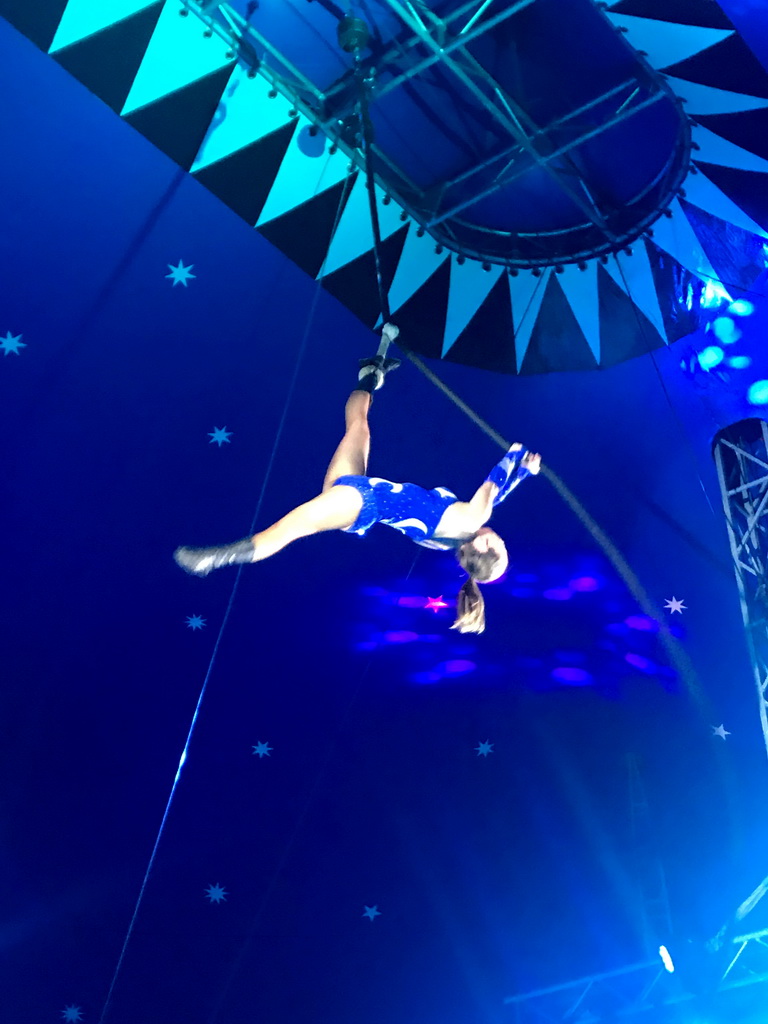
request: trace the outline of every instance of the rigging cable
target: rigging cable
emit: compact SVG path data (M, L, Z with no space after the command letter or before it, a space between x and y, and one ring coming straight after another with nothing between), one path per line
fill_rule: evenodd
M660 639L672 663L676 668L703 715L707 703L703 689L690 659L668 627L660 610L652 600L625 558L615 544L558 475L543 463L540 472L551 484L560 497L579 519L608 558L644 613L658 625ZM382 318L386 322L390 319L391 313L383 278L381 252L382 244L376 199L371 149L373 137L366 86L358 56L356 60L356 75L358 82L362 145L373 236L373 246ZM462 412L505 452L510 448L510 443L436 375L417 354L409 348L399 335L396 343L412 364Z
M198 721L203 701L207 691L223 636L227 626L238 590L244 565L238 566L228 601L209 661L171 788L124 940L99 1019L97 1024L105 1024L117 982L156 858L181 775ZM254 533L274 464L277 451L282 435L312 328L321 291L320 274L318 279L285 400L250 527L250 534ZM335 232L351 186L352 175L345 179L341 193L333 227ZM322 175L318 179L318 190Z

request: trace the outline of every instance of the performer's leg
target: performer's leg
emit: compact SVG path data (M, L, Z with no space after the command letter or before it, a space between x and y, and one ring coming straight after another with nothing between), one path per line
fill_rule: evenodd
M341 475L366 475L370 446L370 431L368 421L368 413L371 402L371 394L365 390L355 390L350 394L345 407L345 418L346 428L345 433L332 458L326 473L322 491L326 492Z

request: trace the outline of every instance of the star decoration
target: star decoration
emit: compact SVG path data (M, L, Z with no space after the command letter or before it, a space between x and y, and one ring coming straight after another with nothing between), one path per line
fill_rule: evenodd
M193 615L191 616L187 616L186 621L187 627L193 630L200 630L204 628L206 624L206 619L205 619L199 615Z
M9 355L10 353L19 354L19 349L27 346L21 341L22 335L14 336L8 331L5 338L0 338L0 347L3 351L5 356Z
M211 903L219 903L226 900L227 892L221 885L217 884L208 887L206 891L206 896Z
M443 600L442 595L437 598L428 598L424 607L437 613L439 609L448 607L448 603Z
M65 1022L72 1022L72 1024L82 1021L81 1008L73 1005L70 1005L61 1012L62 1017Z
M181 284L187 287L188 279L195 279L196 275L192 274L191 271L194 265L184 266L183 261L180 260L177 268L169 264L168 266L171 271L165 278L172 279L174 288L177 284Z
M230 439L232 432L227 431L226 427L220 428L215 427L213 432L209 432L208 435L211 439L210 444L216 443L220 448L223 443L231 443Z
M377 916L381 916L381 913L378 909L378 904L371 907L366 905L364 908L363 917L367 917L372 922Z
M731 733L725 729L723 723L718 727L712 727L713 731L713 735L718 736L725 740L727 736L731 735Z
M673 597L665 602L665 608L669 610L672 613L680 613L688 607L684 605L683 600L679 600Z
M487 741L480 743L476 750L478 758L479 756L487 757L489 753L493 752L493 744Z
M258 756L260 759L265 756L269 757L273 748L268 743L259 741L256 745L253 746L253 754Z

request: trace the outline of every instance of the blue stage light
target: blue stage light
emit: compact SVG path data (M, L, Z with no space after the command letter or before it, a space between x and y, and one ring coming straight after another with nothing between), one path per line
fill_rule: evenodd
M754 405L759 405L768 404L768 380L757 380L749 388L747 394L748 401Z
M703 370L707 370L711 369L718 365L724 359L724 351L718 346L709 346L699 353L698 358L699 363Z
M748 316L753 314L755 310L753 303L744 299L740 299L735 301L728 307L728 311L733 314L739 316Z

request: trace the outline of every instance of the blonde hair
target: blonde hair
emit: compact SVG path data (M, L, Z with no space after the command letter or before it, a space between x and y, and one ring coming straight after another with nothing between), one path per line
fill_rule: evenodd
M469 577L462 586L457 597L457 616L451 628L463 633L482 633L485 629L485 603L478 584L494 578L500 555L494 550L479 552L469 547L460 548L457 554L459 562Z

